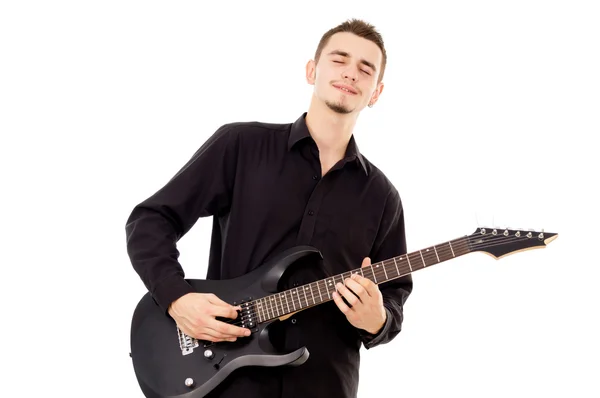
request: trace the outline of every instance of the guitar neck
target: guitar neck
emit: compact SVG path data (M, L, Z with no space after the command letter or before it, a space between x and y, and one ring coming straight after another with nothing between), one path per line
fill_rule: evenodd
M381 284L407 275L415 271L470 253L472 250L470 237L462 237L447 242L395 257L363 267L358 268L336 275L254 300L250 304L254 307L260 323L279 318L283 318L295 312L333 300L331 295L336 289L336 283L342 283L353 274L357 273L377 284Z

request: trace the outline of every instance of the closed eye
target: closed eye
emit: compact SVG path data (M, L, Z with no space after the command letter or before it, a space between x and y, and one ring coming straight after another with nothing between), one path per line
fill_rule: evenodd
M362 72L370 76L372 74L369 71L361 69ZM343 61L335 60L333 60L334 63L338 63L340 64L344 63Z

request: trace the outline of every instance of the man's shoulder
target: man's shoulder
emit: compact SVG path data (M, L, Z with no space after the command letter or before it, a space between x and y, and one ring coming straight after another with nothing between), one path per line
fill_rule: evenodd
M259 137L266 137L270 135L283 133L290 130L292 123L280 123L268 122L253 120L255 121L235 121L226 123L220 126L219 131L221 131L236 135Z

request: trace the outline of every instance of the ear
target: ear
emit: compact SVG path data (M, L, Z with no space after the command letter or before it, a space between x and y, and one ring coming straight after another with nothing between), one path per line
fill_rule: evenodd
M383 90L384 86L383 82L379 82L381 83L378 83L377 87L372 95L369 103L373 104L374 105L377 101Z
M314 85L316 77L316 65L314 60L309 60L306 65L306 79L308 84L313 85Z

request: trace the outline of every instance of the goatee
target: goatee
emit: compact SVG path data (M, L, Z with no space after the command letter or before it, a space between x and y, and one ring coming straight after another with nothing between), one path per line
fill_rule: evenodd
M340 104L334 103L329 101L325 101L326 105L332 110L337 113L342 114L347 114L351 112L352 111L348 108Z

